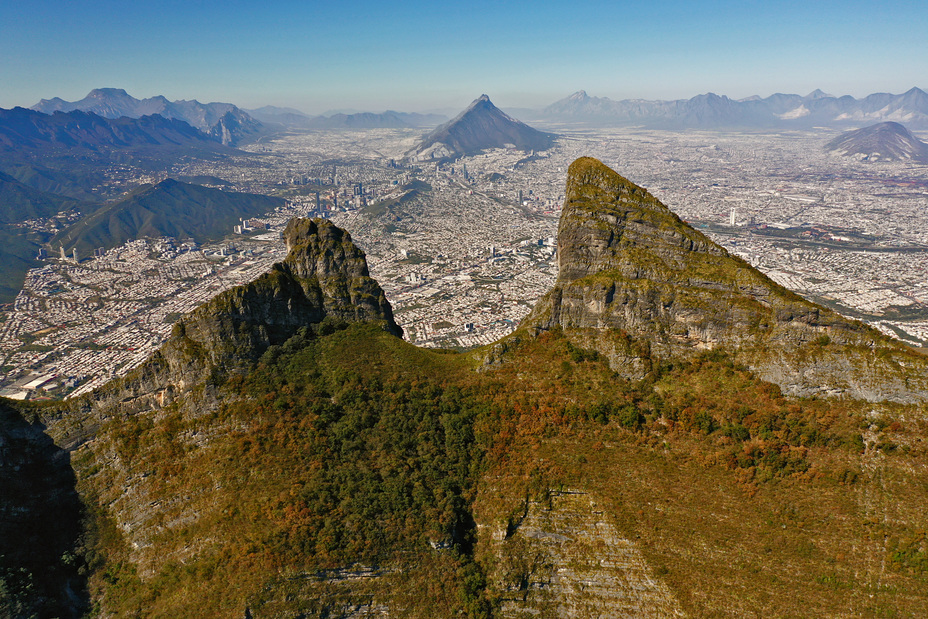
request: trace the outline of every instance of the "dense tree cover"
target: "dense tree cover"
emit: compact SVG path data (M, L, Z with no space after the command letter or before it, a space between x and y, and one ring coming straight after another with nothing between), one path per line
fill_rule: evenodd
M701 484L725 484L750 497L780 496L817 487L834 493L836 509L849 509L843 489L869 483L858 462L864 450L891 458L919 456L891 406L875 417L861 402L788 398L722 353L708 353L686 362L654 363L655 370L639 383L621 380L601 356L572 343L558 331L507 340L501 362L483 366L483 355L418 349L371 325L339 325L300 332L281 346L272 346L250 371L214 372L211 382L222 404L205 412L177 403L163 410L117 417L102 428L99 439L73 456L81 492L94 507L83 538L84 560L91 566L91 597L105 609L123 616L175 616L188 607L194 591L203 616L226 616L243 611L336 616L350 608L386 606L428 616L422 608L442 609L434 616L489 616L497 609L502 591L488 579L495 559L481 552L473 510L482 493L481 522L516 521L527 497L542 497L553 487L615 476L615 465L686 480L667 493L686 491L707 501ZM919 529L899 524L885 558L900 573L923 573L924 542ZM642 492L628 496L628 485L603 482L598 491L618 506L644 500ZM789 539L784 556L799 557L812 543L807 536ZM624 516L624 507L615 512L618 524L633 528L637 515ZM746 502L751 517L773 508ZM814 587L825 587L844 572L828 573ZM664 566L678 549L654 556ZM666 572L684 583L698 576Z
M217 617L239 605L273 603L273 595L260 592L268 573L282 574L271 589L292 587L291 579L319 578L347 567L391 575L394 564L409 562L411 554L439 551L445 558L438 562L422 560L426 574L437 570L446 581L445 593L462 612L480 615L487 610L480 585L481 571L470 558L477 536L469 509L481 471L488 438L475 432L476 419L487 416L487 404L474 387L445 380L462 358L423 352L387 334L372 334L377 329L354 327L320 338L305 330L280 347L272 347L251 372L220 378L222 391L236 394L217 410L200 417L173 412L158 421L146 415L121 419L105 430L113 454L128 465L128 475L150 472L148 494L161 500L179 494L198 494L195 523L171 531L170 548L182 548L223 531L224 538L179 562L156 560L152 577L138 574L118 536L98 543L101 556L123 558L100 567L95 583L116 609L146 608L169 614L183 603L170 597L178 588L203 580L202 593L215 604ZM83 483L105 494L115 479L99 469ZM188 437L200 433L212 435L207 446L193 447ZM226 584L231 577L240 583L232 593ZM203 479L209 477L211 488L202 488ZM96 468L89 461L83 464L88 472Z

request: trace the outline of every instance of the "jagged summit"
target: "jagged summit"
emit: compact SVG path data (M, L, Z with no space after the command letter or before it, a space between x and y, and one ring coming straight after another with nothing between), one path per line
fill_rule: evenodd
M924 359L872 329L805 300L783 288L688 225L644 189L627 180L594 158L580 158L569 166L565 200L558 232L559 275L553 289L540 301L521 326L537 332L560 328L579 345L595 349L609 358L613 369L629 377L644 377L656 359L686 358L702 350L720 348L733 351L743 362L753 367L759 375L793 394L842 393L865 399L919 400L928 398L928 385L913 386L897 368L909 365L927 366ZM884 351L879 359L870 352L876 348Z
M58 97L42 100L30 109L51 115L54 111L69 112L77 110L93 113L108 119L117 119L122 117L139 118L156 114L167 118L181 120L227 145L235 145L240 139L258 134L261 130L261 124L242 110L232 104L215 102L203 104L195 100L178 100L172 102L160 95L144 99L137 99L120 88L96 88L79 101L69 102Z
M825 150L867 161L913 161L928 162L928 145L921 141L902 125L896 122L884 122L856 130L843 133L826 145Z
M487 95L483 94L472 102L464 111L447 123L440 126L422 140L416 148L407 153L407 157L417 160L443 159L476 153L483 150L493 148L513 147L523 150L545 150L552 145L554 136L537 130L509 116L500 110L492 103Z
M146 363L122 380L103 388L93 396L99 400L121 402L132 408L150 406L153 399L161 405L201 382L215 369L241 367L255 361L272 346L282 344L305 328L307 333L336 329L348 323L368 322L380 325L387 332L402 338L402 330L394 319L391 306L379 284L370 277L364 253L355 245L347 232L324 219L293 219L283 233L289 253L282 262L274 264L269 272L250 283L226 290L183 317L174 327L171 337Z
M394 320L391 307L378 283L370 277L364 253L355 245L347 232L324 219L294 219L285 227L284 236L289 252L285 260L274 265L270 271L251 283L228 290L184 317L175 329L175 336L192 339L208 351L211 361L220 364L229 353L254 359L273 344L281 344L303 327L308 327L328 319L335 322L379 322L390 333L401 337L403 331Z

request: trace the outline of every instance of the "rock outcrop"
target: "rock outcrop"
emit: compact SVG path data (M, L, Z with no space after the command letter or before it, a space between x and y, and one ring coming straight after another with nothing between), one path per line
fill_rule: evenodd
M220 365L228 359L255 359L271 345L281 344L302 328L321 323L327 319L331 322L379 322L389 332L401 337L402 331L394 320L391 307L378 283L370 277L364 253L352 242L350 235L327 220L294 219L283 232L289 253L283 262L275 264L270 271L251 283L228 290L184 317L175 328L171 341L177 344L182 340L202 350L211 363Z
M522 324L535 331L561 328L577 343L606 355L615 370L630 378L644 377L656 359L692 356L700 351L719 348L730 351L764 377L793 394L833 393L874 400L922 400L928 398L927 385L906 380L906 367L926 367L925 359L861 323L848 320L783 288L688 225L647 192L593 158L580 158L570 166L558 236L559 275L555 285Z
M109 384L91 395L94 408L101 409L118 402L125 410L138 410L166 405L195 386L207 384L204 395L209 400L208 378L215 370L228 371L245 367L254 362L273 345L280 345L301 331L331 330L352 322L370 322L379 324L389 333L402 338L402 330L394 320L391 306L378 283L370 277L364 253L353 242L348 233L325 219L294 219L285 227L284 236L289 252L287 257L253 282L227 290L186 315L176 324L168 341L144 364L121 380Z
M524 516L512 530L501 528L495 531L488 543L496 559L489 578L501 591L500 618L540 617L584 618L589 617L640 617L669 618L686 616L669 588L655 575L635 542L625 538L588 493L574 490L550 491L547 504L526 500Z

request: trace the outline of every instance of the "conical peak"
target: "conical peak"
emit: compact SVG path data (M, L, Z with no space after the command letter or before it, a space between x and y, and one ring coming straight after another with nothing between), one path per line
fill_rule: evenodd
M461 115L462 116L467 113L478 108L495 109L495 105L491 102L487 94L483 94L473 101L466 109Z

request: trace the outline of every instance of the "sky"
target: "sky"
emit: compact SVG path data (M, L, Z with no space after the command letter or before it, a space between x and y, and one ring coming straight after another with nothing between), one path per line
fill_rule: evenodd
M578 90L613 99L679 99L709 92L736 98L779 92L805 94L819 88L831 94L860 97L875 92L901 93L915 86L928 90L928 3L924 0L764 0L662 0L510 3L470 0L466 2L355 0L328 1L152 0L145 2L102 0L8 0L0 5L0 107L31 106L43 98L82 99L93 87L122 87L138 99L161 94L170 99L230 102L248 109L268 105L289 106L312 114L333 110L455 111L485 92L499 107L543 107Z

